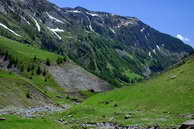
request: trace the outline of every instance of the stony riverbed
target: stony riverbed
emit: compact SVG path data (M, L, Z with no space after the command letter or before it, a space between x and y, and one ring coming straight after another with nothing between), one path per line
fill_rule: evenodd
M59 106L47 105L45 106L34 107L28 108L21 108L9 107L2 109L0 109L0 115L6 115L11 114L20 115L26 117L30 117L28 118L33 117L40 116L41 113L47 113L62 112L70 108L70 106L69 105L65 105L58 107Z

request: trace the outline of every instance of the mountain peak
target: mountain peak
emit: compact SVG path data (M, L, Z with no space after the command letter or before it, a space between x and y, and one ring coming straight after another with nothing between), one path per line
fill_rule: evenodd
M85 12L86 11L90 11L85 8L80 6L76 6L78 7L73 8L80 11L84 11Z

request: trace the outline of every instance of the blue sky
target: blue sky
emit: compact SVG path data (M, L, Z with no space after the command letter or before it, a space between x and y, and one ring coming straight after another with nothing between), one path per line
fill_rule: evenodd
M90 10L97 11L103 11L112 13L124 16L133 16L138 18L147 24L162 32L167 33L173 36L176 36L194 47L194 0L50 0L51 2L56 4L60 6L61 7L72 7L81 6Z

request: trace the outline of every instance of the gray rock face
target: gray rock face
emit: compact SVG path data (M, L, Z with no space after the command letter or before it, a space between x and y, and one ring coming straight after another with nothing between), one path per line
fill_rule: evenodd
M87 90L93 90L97 92L99 92L109 90L111 89L110 85L105 81L88 72L82 68L76 65L70 63L66 63L63 67L56 66L52 66L48 68L50 73L52 74L55 79L61 86L69 91L74 92L72 91Z

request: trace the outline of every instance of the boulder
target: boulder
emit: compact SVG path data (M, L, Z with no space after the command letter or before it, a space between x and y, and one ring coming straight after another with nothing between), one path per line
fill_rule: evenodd
M0 118L0 121L2 121L6 120L6 118Z
M184 122L179 129L194 129L194 120L189 120L185 122Z

